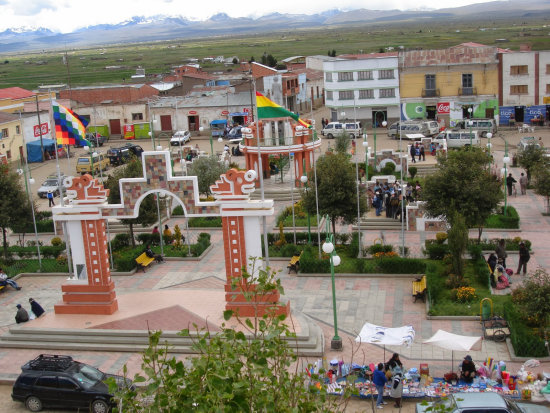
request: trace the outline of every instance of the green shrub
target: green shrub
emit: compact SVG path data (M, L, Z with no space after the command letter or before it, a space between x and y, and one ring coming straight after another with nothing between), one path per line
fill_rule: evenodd
M173 210L172 213L173 216L182 216L184 215L183 208L182 206L178 204Z
M139 251L132 249L126 250L120 250L113 253L113 263L116 270L120 272L125 272L133 270L137 265L135 260L143 251Z
M408 171L411 177L413 180L416 175L418 170L417 168L418 167L410 166L408 167Z
M380 258L376 260L376 267L380 273L395 274L417 274L424 273L426 269L426 264L424 260L420 259L416 259L396 257L390 257L386 258Z
M508 322L510 333L510 339L517 357L544 357L549 355L545 346L545 341L540 337L534 334L533 330L526 325L515 305L511 303L504 307L504 316Z
M156 246L160 245L160 238L159 234L143 233L139 233L136 238L138 242L142 245L147 245Z
M304 250L300 259L300 272L305 273L326 273L330 272L330 263L328 259L319 259L317 256L317 251L309 246L305 246Z
M436 233L436 240L438 244L443 244L448 238L448 234L445 232L440 232Z
M51 239L51 245L54 246L61 246L63 243L62 239L59 237L55 237Z
M469 254L472 260L478 260L483 257L482 252L482 247L478 244L473 243L469 243L467 247L468 251Z
M221 217L192 217L194 218L190 218L188 223L189 227L206 227L204 228L213 227L222 227L222 221Z
M352 236L351 241L349 245L349 255L352 257L357 257L359 253L359 236L357 232L356 232L352 234Z
M366 250L369 254L373 255L377 253L383 252L385 253L394 251L393 250L393 245L389 244L373 244L373 245L367 248Z
M296 232L296 244L308 244L308 232ZM268 242L269 246L274 245L280 238L279 232L274 233L267 233ZM283 232L284 236L287 242L293 242L294 238L294 232ZM317 237L312 233L312 241L316 246ZM321 236L321 242L324 242L325 237ZM263 243L263 237L262 240Z
M117 233L111 243L111 247L113 251L116 251L129 246L130 244L130 234L128 233Z
M396 169L396 165L392 162L387 162L383 168L381 170L381 175L393 175Z
M449 253L449 248L447 244L443 244L431 243L426 242L426 245L424 253L430 259L435 260L439 260L443 259L444 256Z
M301 249L301 248L293 244L286 244L280 247L280 255L283 257L291 257L296 255L300 255Z
M515 208L511 206L507 206L506 210L507 212L506 216L504 216L504 209L505 208L501 207L499 212L490 216L486 221L485 226L486 228L519 229L520 218Z

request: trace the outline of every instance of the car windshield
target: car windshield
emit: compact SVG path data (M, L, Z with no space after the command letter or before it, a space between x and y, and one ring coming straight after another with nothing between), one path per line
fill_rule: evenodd
M98 382L102 381L106 375L97 369L91 366L83 364L79 364L72 367L70 372L73 378L83 387L87 389L92 387Z
M78 160L78 164L86 164L90 163L90 159L88 158L79 158Z
M49 180L45 181L42 185L43 186L57 186L57 181L55 180Z

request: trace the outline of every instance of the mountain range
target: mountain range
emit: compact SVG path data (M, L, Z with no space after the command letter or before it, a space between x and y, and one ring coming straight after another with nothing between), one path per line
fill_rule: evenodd
M378 24L389 24L403 22L441 23L445 21L462 21L514 19L550 18L550 0L530 0L529 2L519 1L495 1L459 7L434 10L375 10L361 9L348 11L332 10L310 15L273 13L256 18L246 17L233 18L224 13L218 13L203 21L193 21L181 16L137 16L116 24L101 24L81 28L70 33L57 33L45 28L10 28L0 33L0 52L19 52L35 50L53 49L61 45L65 47L82 47L120 43L126 43L245 34L262 33L301 28L313 28Z

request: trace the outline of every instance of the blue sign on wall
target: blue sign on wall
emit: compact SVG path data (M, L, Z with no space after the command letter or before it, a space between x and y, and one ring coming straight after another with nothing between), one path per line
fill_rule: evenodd
M525 108L524 117L524 122L526 123L530 123L531 119L536 118L534 117L545 119L546 117L546 106L544 105L539 105L535 106L530 106Z
M515 107L513 106L501 106L499 109L499 124L501 125L505 125L505 126L509 125L510 119L510 115L515 112Z

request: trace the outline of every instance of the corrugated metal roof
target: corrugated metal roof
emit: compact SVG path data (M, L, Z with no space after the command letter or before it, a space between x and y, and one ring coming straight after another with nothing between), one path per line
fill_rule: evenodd
M110 85L94 86L89 86L73 87L70 89L75 90L84 90L99 89L120 88L136 88L138 89L146 85L143 83L139 83L141 84L114 84Z
M18 87L10 87L12 88L8 88L0 89L0 99L20 99L34 96L36 94L28 90Z
M191 96L187 97L162 97L153 103L151 103L151 107L154 108L175 107L177 101L177 107L180 108L216 107L237 106L241 106L245 107L251 105L251 95L248 91L239 93L226 95L225 94L196 97Z

